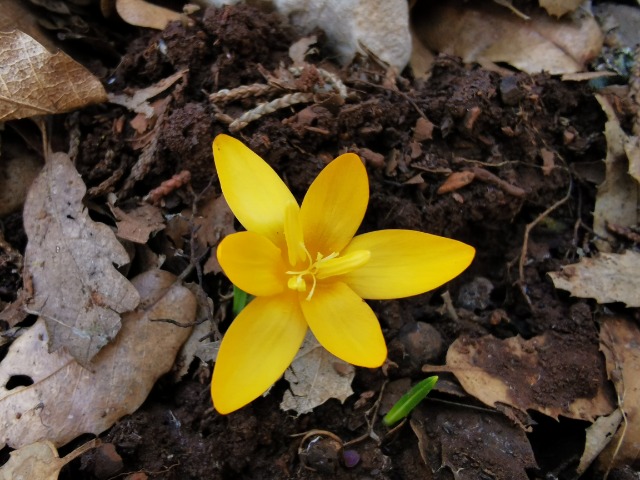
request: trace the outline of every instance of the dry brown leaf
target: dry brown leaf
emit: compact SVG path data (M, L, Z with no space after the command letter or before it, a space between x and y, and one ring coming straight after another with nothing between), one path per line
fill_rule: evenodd
M334 356L321 346L310 331L291 365L286 371L284 377L290 383L290 389L285 392L279 408L286 410L294 410L299 415L311 412L316 406L321 405L330 399L335 398L343 402L352 394L351 384L355 375L355 368L351 365Z
M57 47L51 40L49 36L44 33L42 28L39 23L38 18L36 18L23 0L3 0L0 4L0 32L8 32L14 30L24 32L46 48L51 51L55 51Z
M601 304L615 302L624 302L629 307L640 307L640 253L628 250L621 254L602 253L593 258L583 257L579 263L565 266L560 272L554 272L548 273L556 288L567 290L574 296L582 298L594 298Z
M0 366L0 449L5 443L14 449L47 438L57 446L63 445L83 433L100 434L123 416L132 413L140 406L159 377L170 370L179 349L190 333L191 328L178 327L165 320L172 320L181 324L193 323L196 310L196 297L186 288L176 283L176 276L164 271L154 270L140 275L132 280L148 310L140 308L123 316L123 325L115 340L100 351L92 363L90 370L83 367L64 351L48 353L46 328L41 318L29 330L13 343ZM15 376L26 376L34 382L30 385L6 389L7 382Z
M611 413L615 407L608 385L600 353L592 344L569 335L547 333L529 340L517 337L501 340L489 335L477 339L459 338L449 348L446 359L446 367L440 369L453 373L468 393L493 408L498 404L510 405L522 411L535 410L556 419L561 415L570 418L592 421L597 417ZM569 378L575 390L565 389ZM425 367L429 371L437 371L431 366Z
M79 447L64 457L60 458L56 448L50 441L43 441L27 445L10 453L10 458L8 462L0 468L0 480L57 480L61 469L68 463L99 444L100 440L94 439Z
M0 32L0 122L4 121L41 115L62 113L92 104L106 101L106 93L99 80L81 65L62 52L52 54L27 34L15 30L10 32Z
M530 21L526 21L492 2L471 2L453 1L428 3L425 8L414 11L414 25L416 34L429 49L462 57L465 62L502 62L510 64L528 73L535 73L543 70L554 74L580 72L589 60L601 51L603 36L595 19L589 15L575 15L558 21L542 13L533 14Z
M560 17L568 13L573 12L579 8L586 0L539 0L539 5L543 8L551 15L555 16Z
M147 204L143 204L126 213L121 209L113 205L109 204L110 209L116 218L117 234L119 238L141 244L145 244L148 240L151 234L162 230L165 226L164 218L159 208L155 206Z
M533 451L525 433L507 418L500 415L488 415L482 412L446 405L433 404L428 406L421 404L413 411L410 421L411 428L418 438L418 447L422 458L429 469L450 469L451 475L418 476L414 478L452 478L456 480L474 480L478 479L509 480L527 479L527 469L535 469L537 466Z
M144 114L146 118L150 118L155 115L159 115L164 111L163 107L159 113L147 101L165 91L186 75L189 69L183 69L170 76L165 78L154 84L148 87L136 90L133 95L121 94L109 94L108 97L109 102L123 106L134 112Z
M621 427L608 445L598 458L598 462L602 469L609 469L617 466L632 465L637 461L639 453L640 433L640 330L636 324L622 318L608 317L602 323L600 334L600 345L606 359L607 372L615 387L619 401L619 407L623 414Z
M151 28L159 30L163 30L170 21L179 21L183 18L182 14L154 4L141 0L116 0L116 10L122 19L131 25Z
M640 184L629 173L631 167L625 149L629 138L620 125L614 109L608 100L599 94L595 96L607 116L607 121L605 125L605 135L607 142L607 155L605 161L605 179L598 188L594 210L594 231L600 237L606 239L613 239L607 228L607 223L623 226L634 226L640 222L640 216L638 208L640 200ZM607 242L601 241L596 244L601 251L609 251L610 247Z
M139 303L139 296L132 284L117 271L113 264L123 265L129 262L129 257L108 226L92 221L82 203L86 188L80 176L66 154L54 153L31 186L24 208L24 226L28 239L25 255L25 267L33 282L34 297L27 306L30 312L39 315L46 321L52 352L64 346L72 356L86 366L101 348L114 338L120 327L120 313L132 310Z

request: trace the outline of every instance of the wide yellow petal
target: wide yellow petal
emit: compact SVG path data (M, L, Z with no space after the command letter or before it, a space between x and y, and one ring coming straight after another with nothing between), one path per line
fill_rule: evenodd
M225 334L221 343L214 369L211 387L211 393L215 409L222 414L227 414L244 406L265 392L284 372L293 360L303 341L308 329L295 294L284 294L278 296L257 298L247 305L233 322Z
M313 182L307 192L302 204L300 213L306 246L311 255L315 259L316 253L320 252L325 256L335 252L340 252L349 242L361 224L367 207L369 196L369 185L366 170L362 162L358 156L352 153L348 153L340 156L327 165Z
M264 235L271 239L276 245L284 245L283 230L286 206L291 202L296 203L295 199L284 183L272 168L261 158L241 142L233 137L222 134L216 137L213 142L213 152L214 160L224 196L231 209L240 222L247 230L256 232Z
M355 293L348 286L341 282L324 282L318 284L313 296L307 301L302 293L300 302L304 316L317 340L331 353L345 361L358 366L373 368L381 366L386 358L387 354L386 346L378 320L369 306Z
M385 299L400 298L418 294L431 290L449 281L461 273L469 266L475 255L475 248L458 241L421 232L406 230L383 230L356 236L343 253L367 249L371 254L369 261L363 266L348 273L340 278L364 299Z
M232 283L246 292L256 296L266 296L281 293L286 287L287 280L284 273L286 269L281 250L277 247L266 237L256 233L244 231L229 235L222 240L217 249L217 258L223 270Z

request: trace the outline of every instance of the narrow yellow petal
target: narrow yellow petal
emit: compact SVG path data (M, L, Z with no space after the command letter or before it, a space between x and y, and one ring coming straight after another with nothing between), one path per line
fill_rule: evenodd
M345 284L340 282L329 282L324 284L319 283L312 298L307 301L302 293L300 304L306 320L317 339L329 352L345 361L358 366L373 368L381 366L386 358L387 352L386 346L378 320L369 306Z
M262 159L237 139L221 134L215 138L212 146L215 165L221 185L222 191L231 209L240 222L246 229L266 236L278 246L284 245L284 233L285 209L288 204L296 201L290 191L272 168Z
M348 153L338 157L325 167L311 185L305 197L301 207L301 219L306 247L314 259L317 252L321 253L325 256L335 252L340 252L349 242L359 227L365 214L369 196L369 185L366 170L362 162L358 156L352 153Z
M372 256L365 265L347 274L340 278L364 299L385 299L400 298L418 294L431 290L447 282L457 276L469 266L475 255L475 248L458 241L421 232L406 230L383 230L356 236L342 254L360 250L369 250Z
M284 273L286 269L281 250L265 237L254 232L239 232L227 236L220 243L217 250L217 258L223 270L232 283L246 292L256 296L267 296L283 292L286 286L287 279Z
M297 203L293 202L288 205L285 212L285 219L284 230L288 253L289 265L294 266L299 262L303 262L307 260L307 256L305 248L302 229L300 219L300 208Z
M284 372L293 360L303 341L307 330L307 325L300 309L296 294L285 294L272 297L257 298L247 305L233 322L223 337L213 372L211 391L214 406L219 413L226 414L241 408L265 392Z

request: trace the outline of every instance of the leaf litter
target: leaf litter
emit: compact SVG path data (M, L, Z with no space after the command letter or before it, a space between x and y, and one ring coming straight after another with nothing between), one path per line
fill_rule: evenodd
M45 322L41 319L14 342L0 365L0 446L8 445L17 448L45 439L57 446L62 446L84 433L99 434L110 427L120 418L137 410L146 398L157 379L171 369L178 351L190 333L190 327L179 327L168 320L189 326L194 321L196 312L196 298L187 288L176 283L176 277L167 271L151 270L131 279L142 300L139 308L124 315L122 328L114 339L94 357L89 368L85 368L70 355L62 350L49 352ZM28 378L30 384L11 387L11 378Z
M24 228L29 239L25 252L25 268L33 283L34 296L26 307L30 313L39 315L47 325L50 352L63 348L84 365L88 365L94 356L115 337L120 327L120 314L132 310L138 305L139 295L134 287L113 265L125 265L131 260L108 226L92 221L82 201L87 188L66 154L53 153L32 185L24 207Z
M568 170L604 159L603 116L587 89L550 78L464 66L445 55L436 59L429 80L415 81L403 76L393 80L380 69L339 72L351 95L343 105L315 99L304 119L296 115L296 106L265 116L242 131L246 141L284 175L296 195L304 191L325 160L345 151L361 151L371 179L371 206L362 228L416 228L473 240L481 254L472 275L483 273L497 286L483 301L458 300L459 283L451 284L450 317L445 318L433 308L438 296L374 305L389 340L394 339L404 324L418 320L432 324L449 344L464 333L479 340L476 346L493 348L531 374L536 371L547 382L554 382L579 419L607 409L586 402L578 409L576 400L606 382L579 369L575 378L567 369L533 368L546 351L563 353L570 334L576 336L577 351L588 359L588 366L601 374L603 360L594 355L593 319L596 303L575 301L557 295L545 276L593 248L583 227L594 200L591 189L580 184L581 203L571 200L531 230L530 252L523 267L526 288L514 290L508 264L521 246L518 229L568 191ZM146 33L112 73L111 92L132 95L140 84L157 83L189 66L189 73L164 101L148 121L115 105L81 112L83 127L77 165L91 189L94 203L107 192L116 192L119 198L142 195L184 169L206 186L211 176L210 139L224 128L224 115L236 117L251 107L254 99L238 99L218 108L201 101L201 94L263 82L265 71L275 72L294 41L256 12L237 7L204 12L196 27L176 23L156 34ZM103 435L121 451L135 452L126 459L129 468L157 471L171 466L158 452L168 448L180 464L165 472L166 478L262 476L306 478L287 436L310 428L330 427L346 437L363 430L368 410L385 381L423 378L410 352L389 351L389 363L382 372L357 369L352 386L360 400L328 401L295 419L277 408L289 382L278 382L270 394L238 414L222 418L207 410L207 367L185 368L192 353L181 359L180 373L188 372L170 395L172 407L165 405L163 391ZM506 414L473 409L473 397L456 395L464 419L435 407L430 400L410 420L422 420L422 413L439 413L442 419L426 422L438 426L419 438L421 453L426 445L438 449L428 464L420 460L415 442L402 428L384 453L372 442L359 446L362 459L355 472L338 468L336 478L354 475L444 478L489 474L502 478L520 478L537 465L530 448L540 449L540 438L525 436L521 427ZM216 243L220 232L233 228L233 219L220 218L220 231L194 243L190 237L220 217L206 213L200 228L190 219L169 235L170 225L136 248L135 270L144 256L179 274ZM194 349L210 359L218 322L223 332L228 322L223 309L228 286L220 275L202 272L203 287L216 301L211 328L201 327ZM538 396L526 397L535 387L506 376L502 379L517 386L518 408L530 406L558 416L560 428L571 429L564 419L565 406L554 403L540 391ZM448 175L481 167L494 181L472 182L438 196L433 195ZM125 178L151 130L143 168L132 173L126 189L117 180L97 186L117 168ZM161 199L164 214L184 211L187 220L194 211L184 193ZM580 49L561 65L581 69L593 43L581 40ZM537 458L540 472L560 471L567 457ZM501 375L489 365L483 380L501 379ZM503 441L501 446L483 449L486 439ZM302 60L313 63L322 53L313 52ZM513 343L495 344L502 338L521 338ZM518 452L514 459L500 456L504 451ZM411 132L420 124L423 131L413 139ZM549 23L560 32L565 22ZM554 443L555 438L542 435L542 442ZM573 41L585 37L573 30ZM212 199L218 194L214 176Z

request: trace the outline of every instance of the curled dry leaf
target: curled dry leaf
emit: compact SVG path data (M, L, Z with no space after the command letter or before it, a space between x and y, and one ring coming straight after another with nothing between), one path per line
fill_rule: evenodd
M594 298L600 303L623 302L629 307L640 307L640 253L628 250L621 254L602 253L593 258L583 257L579 263L565 266L560 272L554 272L548 273L556 288L567 290L574 296L584 298Z
M609 317L602 322L600 334L600 345L606 359L607 372L615 387L618 397L619 408L623 417L621 427L597 460L602 470L608 470L616 466L633 465L638 460L640 440L640 377L638 373L640 369L640 330L637 325L623 318Z
M622 128L612 105L604 96L595 95L607 117L607 121L605 125L605 135L607 143L607 152L605 162L605 179L598 187L594 212L594 231L600 237L606 239L613 239L607 228L607 223L623 226L636 226L640 221L639 207L640 203L640 182L629 173L635 168L640 168L638 165L633 166L635 162L640 162L638 158L634 159L633 148L628 148L634 160L630 163L625 146L631 147L629 138ZM601 241L597 243L600 251L610 251L610 246L605 242Z
M47 347L47 334L43 320L39 319L30 329L12 344L7 355L0 364L0 449L6 444L14 449L47 438L58 447L84 433L100 434L120 418L135 411L143 402L157 379L171 369L178 351L190 333L191 327L180 327L166 321L172 320L180 324L189 324L193 322L196 310L196 298L187 288L176 283L176 276L164 271L153 270L140 275L132 280L141 297L144 306L123 316L123 325L115 340L100 351L93 361L90 370L83 367L64 351L49 353ZM16 376L25 376L32 380L33 384L6 390L7 381Z
M163 30L169 22L182 20L183 16L179 13L160 6L149 3L143 0L116 0L116 10L122 19L131 25L151 28L159 30Z
M339 359L330 353L320 345L311 332L309 332L300 350L291 365L286 371L284 377L290 383L290 389L285 392L280 407L284 410L294 410L298 415L311 412L315 407L321 405L331 398L335 398L343 402L352 394L351 383L355 375L355 367Z
M102 347L114 338L120 327L120 313L132 310L139 302L138 293L131 283L117 271L113 264L122 265L129 262L129 257L109 227L91 220L81 201L87 188L66 154L54 153L31 186L24 208L24 226L28 239L25 255L26 272L32 276L34 295L27 307L29 311L42 317L46 323L52 352L63 347L81 363L87 365Z
M48 441L37 442L23 447L10 453L10 458L8 462L0 468L0 480L20 480L24 479L39 480L57 480L61 469L67 464L90 449L95 448L99 443L99 439L94 439L79 447L61 459L54 445Z
M92 104L106 101L106 93L99 80L81 65L62 52L52 54L36 41L25 33L16 30L9 32L0 32L0 121L30 117L38 115L55 114L70 111Z
M493 407L500 403L512 406L522 411L535 410L556 419L561 415L570 418L592 421L597 417L611 413L615 407L600 354L596 347L587 341L554 333L546 333L528 340L516 336L503 340L490 336L475 339L459 338L450 347L447 353L445 370L453 373L467 392L486 404ZM432 367L424 366L424 370L437 371ZM570 378L573 389L566 389Z
M600 52L604 36L592 15L573 15L569 18L556 20L542 13L534 13L528 22L492 2L470 2L452 1L447 2L429 2L424 9L414 10L415 16L414 26L417 36L429 49L462 57L465 62L503 62L529 73L535 73L543 70L553 74L572 73L583 70L586 63Z

